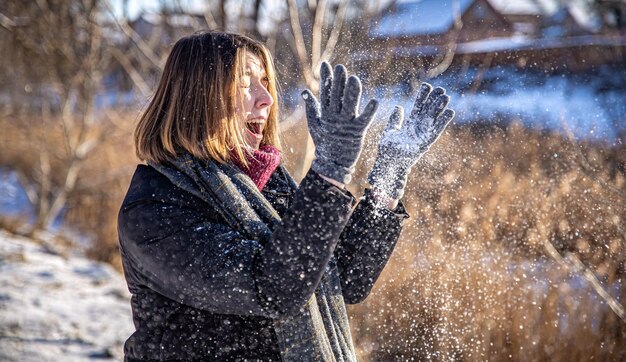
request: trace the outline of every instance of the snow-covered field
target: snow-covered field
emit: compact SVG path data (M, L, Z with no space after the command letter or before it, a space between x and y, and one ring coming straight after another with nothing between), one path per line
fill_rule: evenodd
M123 277L109 265L89 260L78 255L65 257L52 252L47 248L23 237L15 237L0 230L0 361L38 361L120 361L123 357L122 349L123 343L133 330L128 291Z
M508 66L498 66L482 73L475 69L471 69L464 73L460 71L446 73L429 81L433 86L443 86L451 97L450 107L456 111L456 116L453 122L457 124L468 124L474 122L504 124L514 121L520 122L527 127L539 130L551 130L567 136L571 135L579 140L606 141L613 144L619 132L626 130L626 73L620 68L603 67L595 71L576 74L557 74L547 75L540 71L522 71ZM396 104L404 107L407 114L412 109L418 83L408 77L406 84L374 88L367 96L380 100L377 120L385 122Z

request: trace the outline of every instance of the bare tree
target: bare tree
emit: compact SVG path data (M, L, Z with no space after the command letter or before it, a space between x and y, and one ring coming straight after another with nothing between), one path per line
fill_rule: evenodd
M241 0L206 0L202 11L195 13L188 9L178 0L162 3L160 8L151 17L152 22L148 29L141 30L136 28L136 23L141 19L131 19L124 12L121 17L116 15L110 0L101 0L116 26L125 38L119 45L111 48L111 53L128 76L136 88L143 96L148 97L152 91L152 85L163 69L170 46L179 38L195 31L204 29L221 30L232 30L244 33L256 38L268 40L273 34L265 35L260 33L259 24L261 20L261 11L266 2L259 0L252 2ZM141 18L147 14L140 14Z
M324 0L301 2L294 0L287 0L288 10L288 18L290 26L286 36L295 58L305 86L315 92L318 88L319 76L318 72L319 66L323 60L332 61L336 59L352 62L355 55L360 56L368 52L382 54L385 49L373 49L369 35L369 27L373 20L381 12L381 3L375 4L365 1L350 1L346 0L330 1ZM422 64L424 76L428 78L434 77L445 71L450 65L455 55L458 37L462 27L459 1L454 0L454 23L445 52L434 59L428 67ZM303 177L313 157L313 146L310 137L307 141L303 158L298 164L295 176L299 178ZM387 68L393 66L389 61L390 57L386 57L377 62L377 68ZM303 114L287 117L287 124L283 127L288 129L295 123L295 119L302 118ZM392 0L387 6L393 6Z
M328 0L310 1L304 6L298 4L296 0L287 0L290 27L291 31L286 33L289 44L296 57L299 70L306 86L316 93L319 87L319 66L323 60L332 61L346 15L348 0L341 0L335 10L329 9ZM306 142L303 159L299 162L295 177L301 179L304 175L313 158L313 144L309 134ZM301 118L303 114L299 114L297 118ZM304 27L302 19L306 21ZM310 44L307 49L306 43Z
M461 5L459 0L453 0L452 5L453 16L454 22L448 38L448 42L443 53L438 56L432 63L434 63L426 70L427 79L434 78L440 75L450 67L455 56L460 33L463 26L461 10Z
M12 49L8 54L15 74L20 74L14 81L24 83L31 89L35 88L32 97L13 99L21 107L13 107L9 114L21 123L32 145L31 151L39 154L32 163L13 168L21 178L35 212L36 219L30 230L45 229L60 215L70 195L75 188L85 161L94 148L102 141L104 134L102 127L96 127L94 103L103 75L110 58L105 50L104 32L98 22L99 0L64 1L60 0L40 0L32 2L10 1L2 8L3 27L8 33L6 45ZM18 116L17 112L22 112L22 120Z

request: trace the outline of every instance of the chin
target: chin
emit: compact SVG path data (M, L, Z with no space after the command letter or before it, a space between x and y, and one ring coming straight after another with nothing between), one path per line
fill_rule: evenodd
M251 139L250 137L246 139L247 146L253 149L253 150L257 150L260 148L261 144L261 140L255 139L257 138Z

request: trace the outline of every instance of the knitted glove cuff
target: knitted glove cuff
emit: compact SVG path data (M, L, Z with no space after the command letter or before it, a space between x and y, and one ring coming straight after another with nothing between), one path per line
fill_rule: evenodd
M346 184L350 183L352 178L352 174L355 170L354 166L348 168L344 166L339 165L331 161L327 161L323 159L317 158L312 163L311 169L319 174L330 178L341 183Z

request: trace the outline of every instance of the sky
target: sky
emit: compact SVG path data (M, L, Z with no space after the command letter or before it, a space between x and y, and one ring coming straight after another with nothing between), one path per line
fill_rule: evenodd
M192 12L202 12L211 1L207 0L179 0L175 1L159 0L129 0L127 6L128 15L130 19L134 19L143 11L155 11L162 7L163 2L170 5L178 3L185 10ZM123 5L124 0L110 0L117 17L123 14ZM282 0L268 0L264 1L264 6L280 8L279 4L283 2ZM230 6L238 6L242 3L244 3L248 0L240 0L240 2L235 2Z
M128 14L130 19L135 19L137 15L143 11L153 11L158 10L161 6L162 1L156 0L128 0ZM178 0L181 6L192 11L202 11L202 10L208 1L204 0ZM114 8L117 17L123 15L123 0L110 0Z
M137 18L142 12L158 12L165 4L169 7L175 5L187 12L198 13L203 13L207 6L216 2L208 0L179 0L175 1L169 0L128 0L127 5L128 19L133 20ZM259 24L259 31L263 33L274 24L275 20L285 11L284 6L284 0L265 0L261 8L261 20ZM237 1L228 1L226 9L227 13L232 14L239 14L244 4L251 4L250 0L239 0ZM123 7L124 0L110 0L116 17L121 18L124 12Z

